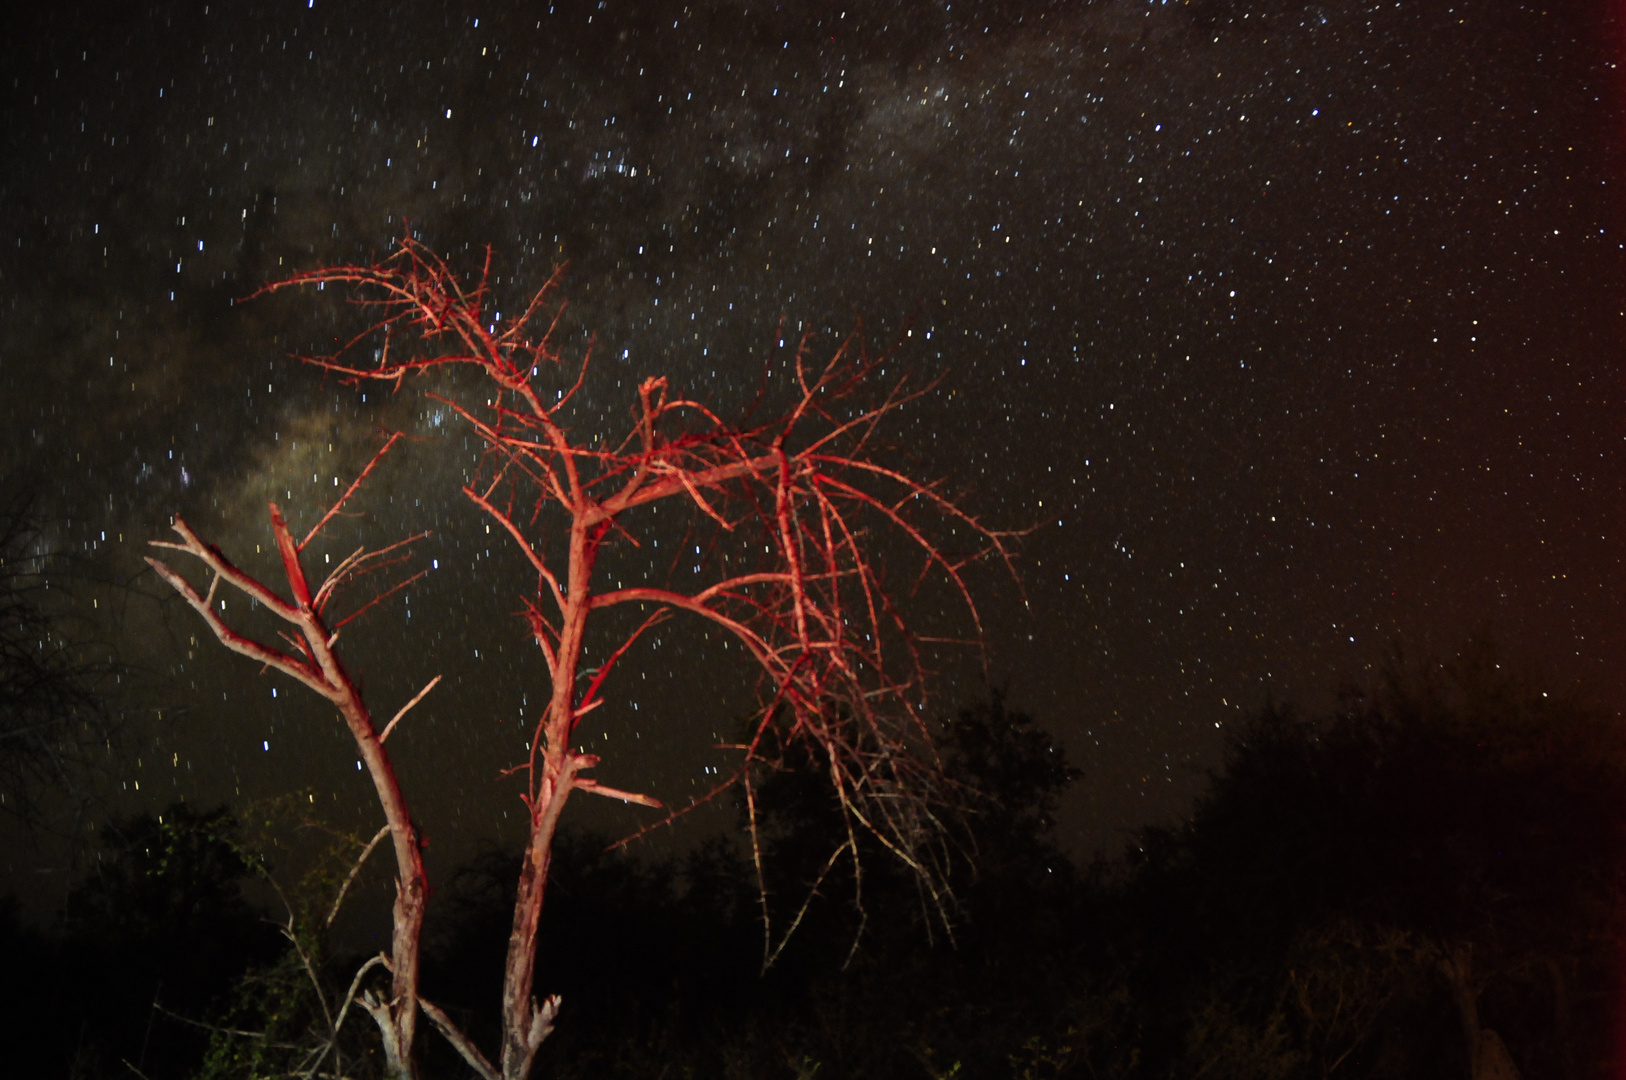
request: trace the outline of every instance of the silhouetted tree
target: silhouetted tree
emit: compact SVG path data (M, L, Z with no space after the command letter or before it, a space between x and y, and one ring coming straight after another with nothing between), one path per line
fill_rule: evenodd
M1315 722L1272 708L1234 737L1226 766L1186 828L1146 835L1144 864L1128 893L1144 950L1136 973L1154 1045L1186 1049L1147 1060L1220 1074L1236 1062L1263 1076L1260 1053L1296 1075L1374 1075L1402 1059L1410 1072L1460 1069L1476 1078L1504 1075L1512 1060L1530 1077L1595 1075L1609 1058L1607 1001L1619 968L1623 844L1626 840L1626 731L1618 717L1587 709L1520 676L1487 645L1475 644L1449 665L1393 664L1373 691L1350 696L1337 716Z
M244 900L241 885L251 871L238 849L238 824L225 809L200 814L179 802L158 813L113 820L102 828L102 845L85 878L70 892L60 932L52 937L29 932L14 921L4 929L4 999L0 1009L8 1029L5 1056L8 1075L128 1074L127 1062L154 1080L179 1080L199 1065L209 1034L200 1026L176 1018L210 1016L249 967L270 961L279 952L275 933Z
M66 560L43 531L31 498L15 494L0 507L0 810L33 829L51 825L74 834L87 806L94 802L97 766L110 756L121 726L119 708L112 695L118 667L92 650L82 627L74 627L65 585L74 579Z
M950 831L959 852L949 880L956 903L947 934L911 878L879 860L864 872L862 905L855 902L851 866L829 867L821 839L840 823L837 808L818 780L824 764L810 753L798 770L777 774L762 789L764 862L789 917L799 913L804 925L778 962L776 1012L739 1036L750 1049L742 1076L781 1073L789 1062L824 1077L917 1077L923 1075L1002 1075L1011 1068L1011 1055L1025 1053L1035 1062L1059 1051L1060 1042L1045 1043L1050 1034L1064 1035L1081 1014L1073 998L1083 970L1101 950L1090 902L1095 895L1056 841L1053 816L1058 799L1080 775L1051 737L996 693L989 703L962 712L939 729L947 778L968 796Z

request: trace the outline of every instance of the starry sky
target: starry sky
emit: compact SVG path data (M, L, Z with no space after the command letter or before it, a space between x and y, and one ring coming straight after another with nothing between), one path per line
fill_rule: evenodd
M272 577L266 499L308 525L392 429L412 434L325 543L324 559L433 528L418 556L432 574L357 625L346 655L386 717L435 673L448 676L390 744L438 858L517 830L517 787L496 773L517 761L546 680L516 612L528 577L456 491L480 450L451 416L412 388L366 397L286 358L331 343L348 319L334 290L242 299L279 274L382 255L405 228L466 266L492 245L496 308L517 304L564 262L567 347L594 346L595 373L575 422L622 430L636 380L657 373L705 401L741 403L802 328L832 346L860 320L878 342L910 329L898 361L944 382L891 429L991 527L1024 528L1020 588L991 570L974 578L988 629L988 670L963 653L937 660L944 714L986 698L990 681L1055 733L1087 776L1065 809L1063 836L1079 852L1122 844L1125 829L1178 816L1219 758L1226 726L1271 700L1323 707L1392 647L1450 652L1479 630L1615 709L1622 703L1622 267L1620 22L1614 5L1241 0L962 3L738 0L388 3L33 4L0 45L0 462L7 484L37 492L53 539L124 585L84 593L166 717L140 720L115 800L129 809L256 798L308 787L369 832L378 814L341 726L303 691L224 654L142 569L141 556L177 512L246 567ZM590 737L603 780L681 803L729 759L716 749L750 704L750 681L694 627L674 622L643 647ZM648 819L645 809L572 806L582 822L614 831Z

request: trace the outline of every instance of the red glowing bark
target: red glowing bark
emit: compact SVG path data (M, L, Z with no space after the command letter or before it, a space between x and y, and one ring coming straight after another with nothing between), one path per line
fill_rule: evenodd
M183 576L155 557L146 562L193 607L227 648L290 676L334 704L348 727L383 808L397 864L391 953L387 963L392 976L391 996L385 1001L368 992L360 1000L380 1029L387 1066L392 1077L414 1076L412 1050L416 1029L421 931L428 891L418 835L384 743L394 725L432 688L438 677L402 708L381 732L374 723L371 712L336 651L339 628L383 598L417 579L417 574L376 597L330 629L324 617L329 602L344 583L398 561L400 550L421 535L372 553L360 549L336 567L313 593L300 558L301 552L356 490L398 437L392 436L361 474L302 541L295 541L277 504L270 504L270 523L292 600L281 596L229 562L219 549L205 542L178 516L173 523L181 542L154 542L154 546L179 551L197 559L212 575L206 592L201 595ZM239 633L227 624L215 597L222 582L250 597L292 628L282 645L269 645Z

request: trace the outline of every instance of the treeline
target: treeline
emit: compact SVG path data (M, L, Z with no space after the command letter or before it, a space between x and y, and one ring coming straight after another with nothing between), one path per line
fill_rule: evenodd
M678 860L632 857L582 835L560 844L545 912L537 991L565 997L537 1072L557 1078L1136 1078L1513 1077L1566 1080L1619 1075L1626 742L1620 719L1543 692L1477 648L1453 666L1395 667L1382 683L1321 718L1270 708L1234 734L1225 763L1184 825L1142 832L1123 857L1080 867L1054 837L1055 804L1078 775L1044 731L997 699L944 725L942 744L954 780L976 796L949 852L953 895L937 901L878 851L830 866L828 832L840 822L814 762L774 778L761 795L763 899L748 846L719 839ZM44 939L6 922L3 1017L15 1076L277 1076L338 1000L360 961L326 954L321 928L355 845L341 838L286 888L296 950L241 899L240 882L277 858L270 814L244 825L178 808L113 830L97 873L74 894L60 935ZM494 995L509 927L514 854L492 850L444 884L432 907L425 991L488 1047L496 1040ZM466 1066L427 1029L418 1040L428 1076L466 1076ZM368 1024L352 1023L339 1054L353 1076L369 1072ZM799 916L795 935L763 974L765 904L773 946Z

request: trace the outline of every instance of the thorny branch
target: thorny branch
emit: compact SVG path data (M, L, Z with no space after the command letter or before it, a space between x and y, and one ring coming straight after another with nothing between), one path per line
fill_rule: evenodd
M570 745L579 719L602 704L606 682L637 640L668 617L688 613L738 646L757 676L759 709L730 776L708 798L737 783L748 807L754 863L762 870L756 789L765 775L787 766L792 747L809 747L825 769L845 827L819 882L846 858L860 887L860 835L868 835L917 874L929 899L947 922L945 807L956 803L925 721L928 643L952 639L918 633L906 611L909 597L936 578L982 633L968 572L987 559L1011 568L1014 533L989 528L931 481L914 477L903 454L880 437L884 420L935 390L886 373L894 351L871 354L861 326L819 364L808 333L795 346L789 379L769 380L736 424L657 377L639 383L630 424L619 440L598 425L576 436L592 349L569 364L557 346L564 306L554 301L563 273L557 271L512 320L491 313L491 255L468 282L411 235L377 264L320 268L265 287L265 292L306 284L347 284L368 325L333 353L301 358L348 383L381 382L398 391L410 378L470 368L484 386L467 403L434 393L484 441L485 455L463 494L514 541L536 578L522 601L549 685L521 765L530 831L518 888L504 978L501 1055L495 1067L436 1007L416 997L416 948L423 884L416 839L382 742L428 686L379 733L336 656L322 610L344 580L391 563L390 550L345 559L313 597L299 564L300 549L335 515L394 442L393 437L305 539L296 545L274 506L271 517L293 600L283 600L237 569L177 520L181 542L164 545L198 559L212 576L204 595L159 561L152 565L201 615L226 646L291 676L338 704L375 776L402 869L397 901L393 999L361 998L384 1032L393 1069L410 1074L411 1022L420 1007L481 1077L526 1080L560 1003L533 997L537 928L559 815L575 789L658 808L659 800L584 777L600 760ZM213 602L221 582L248 593L291 627L288 650L250 639L229 627ZM681 542L664 582L631 562L643 539L672 550L671 515L653 517L662 505L678 511ZM906 556L922 563L912 588L900 591L888 577L887 560ZM780 950L764 903L764 962ZM699 575L694 586L678 584L679 560ZM629 632L625 620L636 608L643 616Z
M555 344L564 306L554 303L559 273L534 295L520 318L499 322L490 313L490 254L479 276L467 284L435 252L409 235L392 255L375 265L320 268L271 287L327 282L349 284L371 327L334 354L304 358L352 383L378 381L399 388L408 377L450 367L473 368L490 387L480 406L447 401L487 444L487 473L464 494L510 536L538 576L542 596L526 602L553 690L534 732L526 798L538 823L548 802L591 784L567 766L567 746L576 718L593 705L607 670L646 626L605 648L611 657L584 696L575 693L590 613L621 604L696 614L743 646L762 677L762 729L787 721L790 735L821 747L844 815L926 877L929 895L941 896L932 849L940 827L934 805L949 799L922 716L926 676L920 636L911 630L883 573L882 551L923 555L922 578L934 572L949 584L981 636L967 570L990 556L1011 568L1013 534L986 527L933 482L914 478L878 437L884 419L936 389L883 375L892 352L872 356L860 328L819 365L806 334L794 351L792 392L776 416L747 426L731 425L710 408L671 391L664 377L639 384L631 424L623 439L576 440L564 417L588 370L591 350L571 366ZM697 592L652 585L603 589L594 582L594 565L622 539L649 535L652 524L627 520L634 511L677 497L716 530L713 582ZM758 737L732 777L749 787L763 765ZM566 542L545 545L532 526L551 508Z

